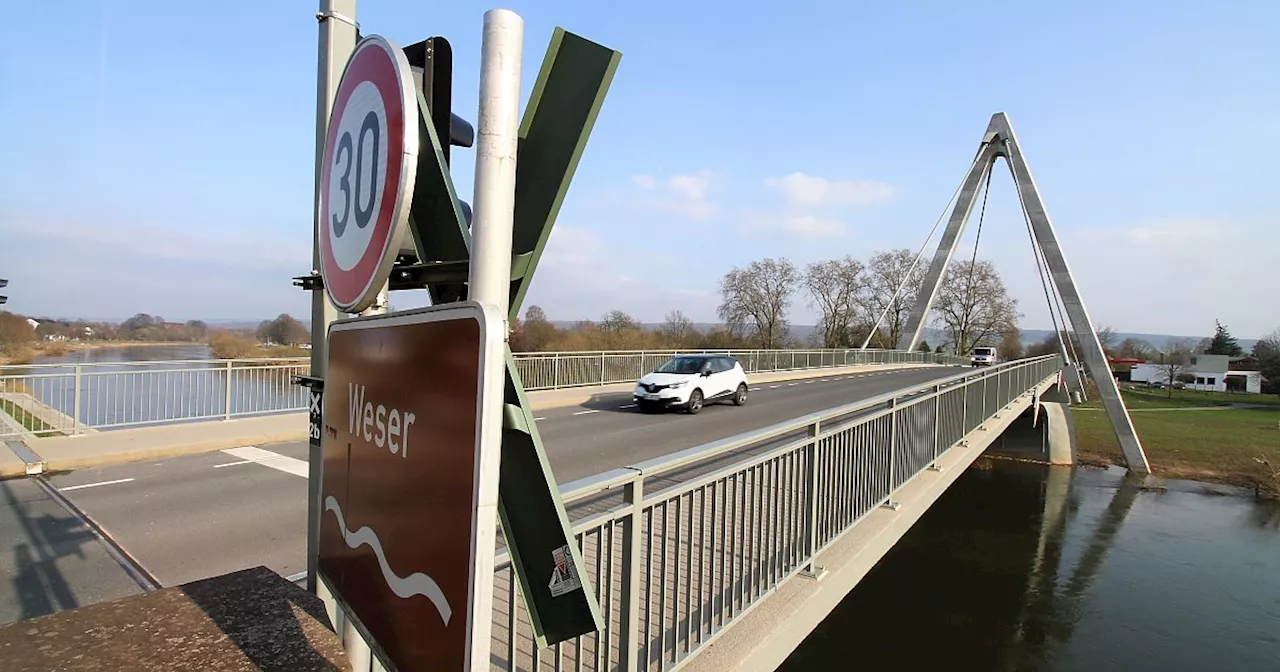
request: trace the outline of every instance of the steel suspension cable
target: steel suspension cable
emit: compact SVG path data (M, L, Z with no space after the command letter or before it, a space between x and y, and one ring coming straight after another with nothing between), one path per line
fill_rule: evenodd
M1016 174L1011 170L1020 206L1032 245L1034 255L1044 291L1055 333L1064 356L1070 356L1072 362L1078 362L1079 358L1073 341L1069 338L1064 338L1064 332L1067 328L1068 323L1065 315L1065 308L1062 303L1055 283L1049 282L1051 272L1042 251L1035 238L1030 216L1025 203Z
M963 188L964 180L963 177L960 183L943 209L907 271L869 332L860 349L866 350L871 339L890 310L897 302L900 293L909 280L925 250ZM967 174L980 159L983 152L979 150L966 173Z
M980 243L990 185L994 166L994 161L992 166L987 172L974 246L970 264L963 307L964 313L961 320L961 327L958 340L963 339L967 333L973 300L973 279L976 268L976 259ZM968 348L961 348L962 343L958 342L955 344L957 355Z

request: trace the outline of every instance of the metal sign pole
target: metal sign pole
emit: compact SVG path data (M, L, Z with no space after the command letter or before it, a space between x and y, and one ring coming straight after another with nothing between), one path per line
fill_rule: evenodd
M472 231L473 243L469 273L469 299L493 305L506 316L510 300L511 262L519 120L521 63L523 40L523 21L517 14L508 10L495 9L484 13Z
M320 0L318 18L319 26L316 127L316 149L313 236L313 273L318 274L321 266L320 235L321 216L319 202L322 174L322 161L333 98L343 71L356 42L356 0ZM307 541L307 589L316 591L316 566L320 517L319 503L322 463L319 436L311 436L309 449L308 516ZM337 311L324 290L316 290L312 293L310 377L322 380L326 375L327 341L328 325L337 318ZM312 389L310 395L321 394L318 390ZM319 407L319 399L313 399L314 405Z
M498 517L506 368L496 364L505 358L507 332L518 137L523 26L522 18L509 10L494 9L484 14L477 136L477 148L473 199L472 252L469 268L469 299L492 309L501 321L489 327L500 332L496 336L482 341L482 346L491 350L485 353L484 381L480 390L479 423L494 440L481 445L476 488L476 540L473 555L474 590L468 643L469 659L476 668L489 662L493 600L494 547Z

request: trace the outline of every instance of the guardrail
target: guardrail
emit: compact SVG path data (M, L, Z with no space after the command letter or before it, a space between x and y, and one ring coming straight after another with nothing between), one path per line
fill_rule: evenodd
M1061 372L1061 362L1056 355L996 366L858 402L572 483L562 488L589 577L607 620L605 630L544 649L537 649L507 555L500 551L496 570L492 658L495 669L666 670L692 656L783 582L810 569L816 556L944 452L1017 397Z
M295 377L310 372L308 358L199 360L0 366L0 438L38 437L89 432L105 429L305 411L308 393L292 383ZM691 351L666 351L522 353L515 358L527 391L632 382L676 354L711 352L732 355L750 372L798 370L868 364L922 363L959 364L968 360L951 355L885 350L697 350Z
M806 350L683 350L522 353L515 357L525 388L530 391L627 382L633 381L655 369L671 357L680 354L726 354L736 358L747 373L768 372L840 367L867 364L968 364L970 359L953 355L889 350L831 349Z

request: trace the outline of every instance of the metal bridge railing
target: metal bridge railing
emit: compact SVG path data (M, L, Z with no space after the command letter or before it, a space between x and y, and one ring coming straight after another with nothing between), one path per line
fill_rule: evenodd
M203 360L0 366L0 439L82 433L96 430L200 420L225 419L306 410L307 392L293 383L294 377L309 373L309 358L281 359ZM527 390L531 391L630 382L659 366L677 351L638 351L634 352L587 352L517 354L516 362ZM963 364L963 358L949 355L881 350L728 350L684 352L718 352L736 356L748 372L798 370L866 364L922 363Z
M516 363L526 389L531 391L627 382L631 382L652 371L672 356L679 354L726 354L737 358L747 373L816 369L871 364L968 364L970 359L953 355L887 350L832 349L813 349L809 350L679 350L524 353L516 355Z
M583 555L591 588L595 590L608 624L605 630L540 650L535 645L509 559L501 550L497 561L492 656L493 668L530 670L666 670L696 654L731 623L785 581L810 568L815 557L955 443L1017 397L1060 373L1062 364L1054 355L962 374L830 410L568 484L562 490Z
M241 417L306 410L307 392L294 383L294 377L309 372L309 360L301 359L238 360L204 360L62 365L0 366L0 438L30 436L41 437L123 427Z

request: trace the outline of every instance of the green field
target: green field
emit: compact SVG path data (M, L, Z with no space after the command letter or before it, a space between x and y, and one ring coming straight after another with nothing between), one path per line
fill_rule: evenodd
M1280 483L1274 472L1280 471L1280 404L1275 403L1275 397L1178 391L1169 399L1166 392L1157 391L1153 394L1125 392L1124 396L1134 424L1154 471L1163 476L1230 483L1276 493ZM1073 412L1080 458L1085 461L1123 464L1122 455L1106 416L1094 401ZM1231 397L1231 401L1254 403L1271 402L1263 408L1233 408L1225 406L1222 397ZM1270 469L1258 462L1259 457L1275 465ZM1191 410L1211 406L1224 406L1219 410Z
M11 417L25 428L40 435L45 435L53 433L54 428L28 413L19 406L13 402L5 399L0 399L0 411Z
M1140 390L1127 390L1123 392L1127 404L1132 408L1139 408L1147 405L1166 406L1170 405L1191 406L1207 406L1240 404L1280 406L1280 395L1213 392L1205 392L1189 390L1138 389Z

